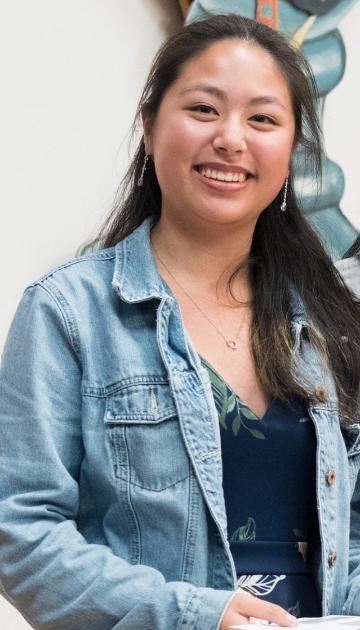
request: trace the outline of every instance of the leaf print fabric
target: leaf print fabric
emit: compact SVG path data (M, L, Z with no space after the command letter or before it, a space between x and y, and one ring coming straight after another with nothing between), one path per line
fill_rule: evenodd
M208 371L212 387L215 403L219 416L219 423L224 430L230 429L235 436L237 436L241 428L249 432L254 438L263 440L267 439L264 433L259 427L262 421L232 390L213 368L202 358L202 362Z
M255 520L251 517L249 517L246 525L241 526L232 533L231 540L235 541L256 540L256 525Z
M279 582L286 579L286 575L262 575L243 575L238 577L237 586L257 597L263 597L273 592ZM246 524L241 526L234 531L231 537L231 541L256 541L256 523L254 518L249 517ZM296 616L300 616L299 601L294 606L290 607L293 615Z
M280 605L294 614L312 617L321 616L321 608L312 573L311 565L307 560L307 543L309 531L316 532L317 524L315 484L316 434L305 407L301 402L272 400L263 418L258 418L207 362L201 360L208 371L219 419L223 469L223 485L230 550L233 557L239 586L256 596Z
M283 580L287 577L284 575L251 575L249 576L242 576L238 579L237 586L245 590L255 596L260 596L269 595L275 588L279 581Z

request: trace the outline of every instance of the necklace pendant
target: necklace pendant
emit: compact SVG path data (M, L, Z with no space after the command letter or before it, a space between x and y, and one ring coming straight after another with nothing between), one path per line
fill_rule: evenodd
M239 347L239 343L235 340L227 340L226 342L227 346L231 348L233 350L237 350Z

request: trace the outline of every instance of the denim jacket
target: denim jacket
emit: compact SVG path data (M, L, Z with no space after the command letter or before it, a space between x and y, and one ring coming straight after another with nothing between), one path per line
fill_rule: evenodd
M222 483L222 466L219 427L209 377L184 329L178 303L156 269L149 238L151 222L148 218L136 231L114 247L85 255L58 267L27 288L15 316L3 354L0 378L0 583L2 592L35 628L57 630L95 630L143 628L147 630L216 630L236 587L236 573L229 549ZM317 435L317 496L320 542L313 556L314 573L324 613L360 614L360 487L354 493L360 464L360 426L355 424L344 432L340 430L334 386L328 370L303 333L307 325L302 306L294 297L292 327L294 343L294 374L313 388L314 394L309 410Z

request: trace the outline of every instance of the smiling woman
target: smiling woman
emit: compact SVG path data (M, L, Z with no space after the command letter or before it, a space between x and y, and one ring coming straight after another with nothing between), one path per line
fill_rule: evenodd
M228 15L193 23L166 42L154 60L134 121L142 121L144 132L112 212L90 251L48 273L27 289L15 317L4 352L0 378L1 457L0 462L0 573L2 590L34 627L46 630L166 629L223 630L256 616L289 627L296 624L294 615L315 616L342 612L360 614L359 498L360 438L359 425L360 335L359 303L345 285L299 210L293 189L293 152L302 144L309 167L319 171L320 140L311 73L305 60L277 33L250 20Z
M287 82L273 57L264 50L239 40L230 39L216 43L185 64L180 75L167 90L155 119L144 112L145 140L146 151L153 156L157 178L162 194L161 220L152 233L155 245L160 238L164 221L169 229L171 224L181 221L193 235L198 234L200 239L209 224L232 225L233 247L228 249L225 262L231 263L239 252L247 253L257 219L261 213L279 193L288 174L294 142L295 126L290 93ZM234 77L241 77L240 81L234 81Z

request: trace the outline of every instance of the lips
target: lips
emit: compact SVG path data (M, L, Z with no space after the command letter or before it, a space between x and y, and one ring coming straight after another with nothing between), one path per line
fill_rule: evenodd
M250 172L243 168L228 165L206 164L201 164L194 167L199 174L208 179L221 182L236 183L243 183L251 176Z

